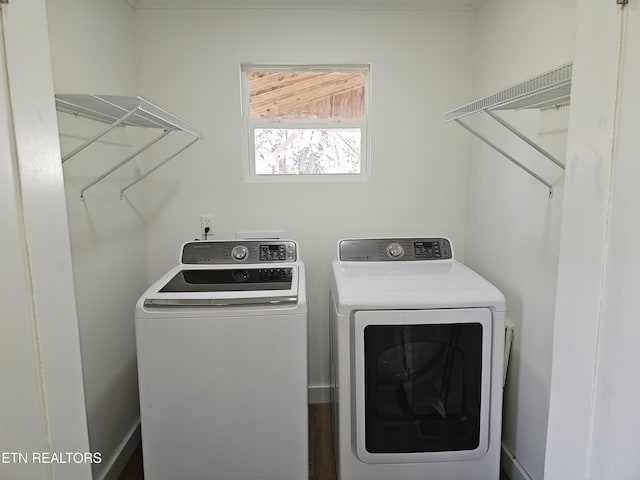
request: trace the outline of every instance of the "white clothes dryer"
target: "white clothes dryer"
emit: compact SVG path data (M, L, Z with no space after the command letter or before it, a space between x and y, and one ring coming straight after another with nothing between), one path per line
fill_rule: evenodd
M504 346L505 298L492 284L455 259L450 241L445 238L398 238L394 239L349 239L338 242L337 259L333 261L330 288L331 314L331 350L330 355L332 418L338 480L499 480L501 439L502 379Z
M259 479L270 480L299 480L308 478L307 330L307 308L304 264L298 259L298 245L292 241L192 241L183 245L179 264L150 287L138 301L136 311L136 333L144 472L148 480L208 480L213 479L236 480Z

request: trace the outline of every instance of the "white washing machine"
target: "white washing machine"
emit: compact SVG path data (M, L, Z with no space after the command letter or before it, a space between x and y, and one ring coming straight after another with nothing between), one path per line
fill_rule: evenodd
M334 441L338 480L498 480L501 442L502 377L504 348L505 300L501 292L487 281L455 259L450 242L447 238L398 238L394 239L352 239L339 241L337 259L333 262L330 290L331 310L331 393Z
M308 478L307 317L305 267L298 257L298 246L294 241L210 241L186 243L182 246L180 263L151 286L141 297L136 307L136 333L144 472L146 480L248 480L299 480Z

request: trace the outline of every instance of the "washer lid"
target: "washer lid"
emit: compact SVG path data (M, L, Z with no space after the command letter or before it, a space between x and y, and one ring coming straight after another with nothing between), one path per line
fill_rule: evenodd
M343 262L334 260L332 267L332 289L339 313L344 314L356 310L485 307L498 311L505 311L505 299L503 294L494 286L471 269L456 261L424 262Z
M213 267L209 265L182 265L174 268L157 281L147 292L144 297L144 305L165 306L213 305L217 306L234 305L268 305L290 303L296 303L298 299L298 277L299 269L297 264L273 264L263 268L253 264L246 267L234 265L220 265Z

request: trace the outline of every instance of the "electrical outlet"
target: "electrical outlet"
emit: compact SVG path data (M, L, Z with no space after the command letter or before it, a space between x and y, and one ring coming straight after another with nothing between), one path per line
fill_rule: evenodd
M201 215L200 219L201 221L201 239L205 240L214 234L214 219L212 215ZM210 230L205 231L207 227Z

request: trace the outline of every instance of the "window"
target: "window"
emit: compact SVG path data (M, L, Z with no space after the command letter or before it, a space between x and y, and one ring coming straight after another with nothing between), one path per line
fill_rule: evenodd
M242 65L243 93L243 114L247 135L247 161L249 176L256 178L305 178L363 178L367 175L368 113L368 87L370 66L366 65L315 66L276 66Z

